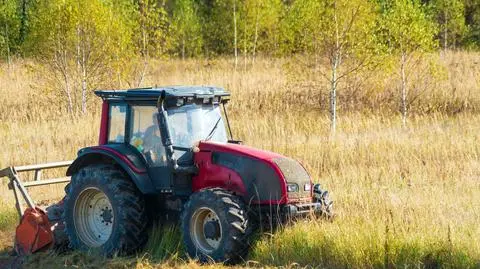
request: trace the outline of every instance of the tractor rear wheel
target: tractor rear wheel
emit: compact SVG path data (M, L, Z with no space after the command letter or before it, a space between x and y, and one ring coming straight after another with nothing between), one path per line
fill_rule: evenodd
M65 231L73 249L92 250L102 255L111 256L118 254L129 254L141 247L147 240L147 224L144 197L124 172L111 165L91 165L83 168L73 175L64 203L64 211Z
M181 218L181 225L185 247L190 257L197 258L202 262L214 261L219 262L235 263L241 260L247 253L249 246L248 240L251 231L248 221L247 211L243 202L240 198L222 189L206 189L193 194L190 199L185 205Z

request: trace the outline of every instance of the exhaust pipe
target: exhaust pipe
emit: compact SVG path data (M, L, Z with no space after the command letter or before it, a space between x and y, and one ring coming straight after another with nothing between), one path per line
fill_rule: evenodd
M189 166L179 166L177 160L174 155L174 150L169 127L168 122L168 116L167 112L164 107L164 103L166 96L166 92L163 90L157 102L157 106L158 110L157 119L160 131L162 143L165 148L168 162L174 173L185 174L194 174L198 173L198 169L195 165Z

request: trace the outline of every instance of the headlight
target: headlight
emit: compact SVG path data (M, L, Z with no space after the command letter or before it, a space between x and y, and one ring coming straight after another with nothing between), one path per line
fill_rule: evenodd
M299 189L298 185L293 183L292 184L288 183L290 184L287 184L287 191L290 192L298 192L299 190Z
M304 185L304 191L311 191L311 183L308 183Z

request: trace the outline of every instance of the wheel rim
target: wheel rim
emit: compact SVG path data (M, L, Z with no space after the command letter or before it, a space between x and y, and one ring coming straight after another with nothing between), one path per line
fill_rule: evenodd
M81 241L89 247L99 247L108 241L112 233L114 221L114 212L110 201L103 191L102 191L97 188L87 188L80 193L75 203L74 210L74 223L77 235Z
M202 207L195 211L190 222L190 235L194 244L201 252L206 253L211 253L216 250L219 246L222 239L222 229L218 215L211 209L206 207Z

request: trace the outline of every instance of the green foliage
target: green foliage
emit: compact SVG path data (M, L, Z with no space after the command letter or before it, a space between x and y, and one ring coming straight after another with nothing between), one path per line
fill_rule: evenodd
M375 5L370 1L348 1L342 0L328 1L298 0L288 7L286 16L282 26L283 51L287 53L304 51L318 53L326 55L333 55L333 50L341 50L344 57L348 57L361 54L375 47L376 37L374 32L377 15L375 12Z
M263 50L265 52L277 47L280 40L280 23L282 18L283 8L282 0L244 0L240 10L240 23L239 23L241 39L240 43L244 50L253 54Z
M128 54L127 60L121 60L123 66L132 57L141 56L156 57L171 56L194 57L202 55L233 54L235 34L234 13L233 6L236 6L237 47L246 55L266 54L282 56L305 52L318 51L327 40L331 40L335 22L332 15L337 14L340 32L348 31L355 34L342 36L348 45L354 40L357 47L376 47L370 44L393 46L397 50L399 43L422 43L421 48L434 47L430 39L448 48L473 47L480 45L480 7L474 0L431 0L427 1L413 0L370 0L366 1L326 0L297 0L293 1L271 0L135 0L103 1L95 0L88 3L76 3L70 0L61 1L57 0L47 1L3 0L0 9L0 55L6 56L7 51L34 56L38 55L31 50L37 40L47 40L58 36L57 43L63 38L54 33L46 32L39 25L39 19L64 34L80 19L80 14L88 14L89 23L97 25L109 20L113 28L110 36L117 45L112 47L118 51L114 53L118 59L124 53ZM378 42L376 34L364 34L372 32L372 27L383 37L385 42ZM104 13L105 17L90 17L91 11L93 16ZM355 15L354 24L350 25L351 17ZM91 8L96 5L99 7L98 11ZM23 45L25 39L29 44ZM62 4L66 9L62 11Z
M444 49L448 49L450 47L456 47L457 44L461 42L467 32L467 28L465 24L465 20L464 16L465 10L464 2L459 0L436 0L431 3L430 6L440 26L439 31L439 37L441 45Z
M183 58L197 56L201 54L203 45L202 28L197 8L193 0L177 0L173 12L173 19L172 23L175 34L175 51L180 53Z
M408 54L417 51L427 51L432 49L435 47L434 36L437 31L435 23L429 19L423 9L423 7L418 0L393 0L389 2L389 7L384 11L381 23L381 30L384 35L384 41L392 53Z
M205 1L199 1L199 13L201 17L201 23L203 26L203 37L206 43L205 46L205 53L208 57L211 54L232 54L234 46L234 34L233 7L234 1L237 8L237 14L240 0L203 0ZM242 23L237 22L237 26ZM236 18L238 19L238 13Z
M281 32L282 34L282 51L287 54L292 53L311 50L312 39L315 29L319 28L319 21L321 20L322 6L319 1L305 0L298 0L288 7L287 5L285 18L282 22Z
M136 19L138 23L133 31L134 35L133 38L137 47L139 52L144 56L159 57L164 55L168 50L171 45L171 40L169 37L170 31L168 14L163 4L153 0L138 0ZM127 39L132 37L127 35Z
M68 110L74 113L77 105L82 107L81 112L86 113L86 94L89 94L90 90L99 86L106 80L115 81L120 85L125 65L132 58L133 45L131 37L133 33L132 22L124 19L119 13L130 14L125 9L119 12L118 7L123 5L116 5L114 1L100 1L51 0L38 2L35 12L31 17L30 33L25 41L24 50L28 56L35 57L48 66L53 86L61 90L65 93L68 104Z
M0 56L5 57L9 57L12 53L16 51L18 43L17 35L19 30L20 24L19 16L16 11L17 7L17 4L15 0L1 0L0 3Z

